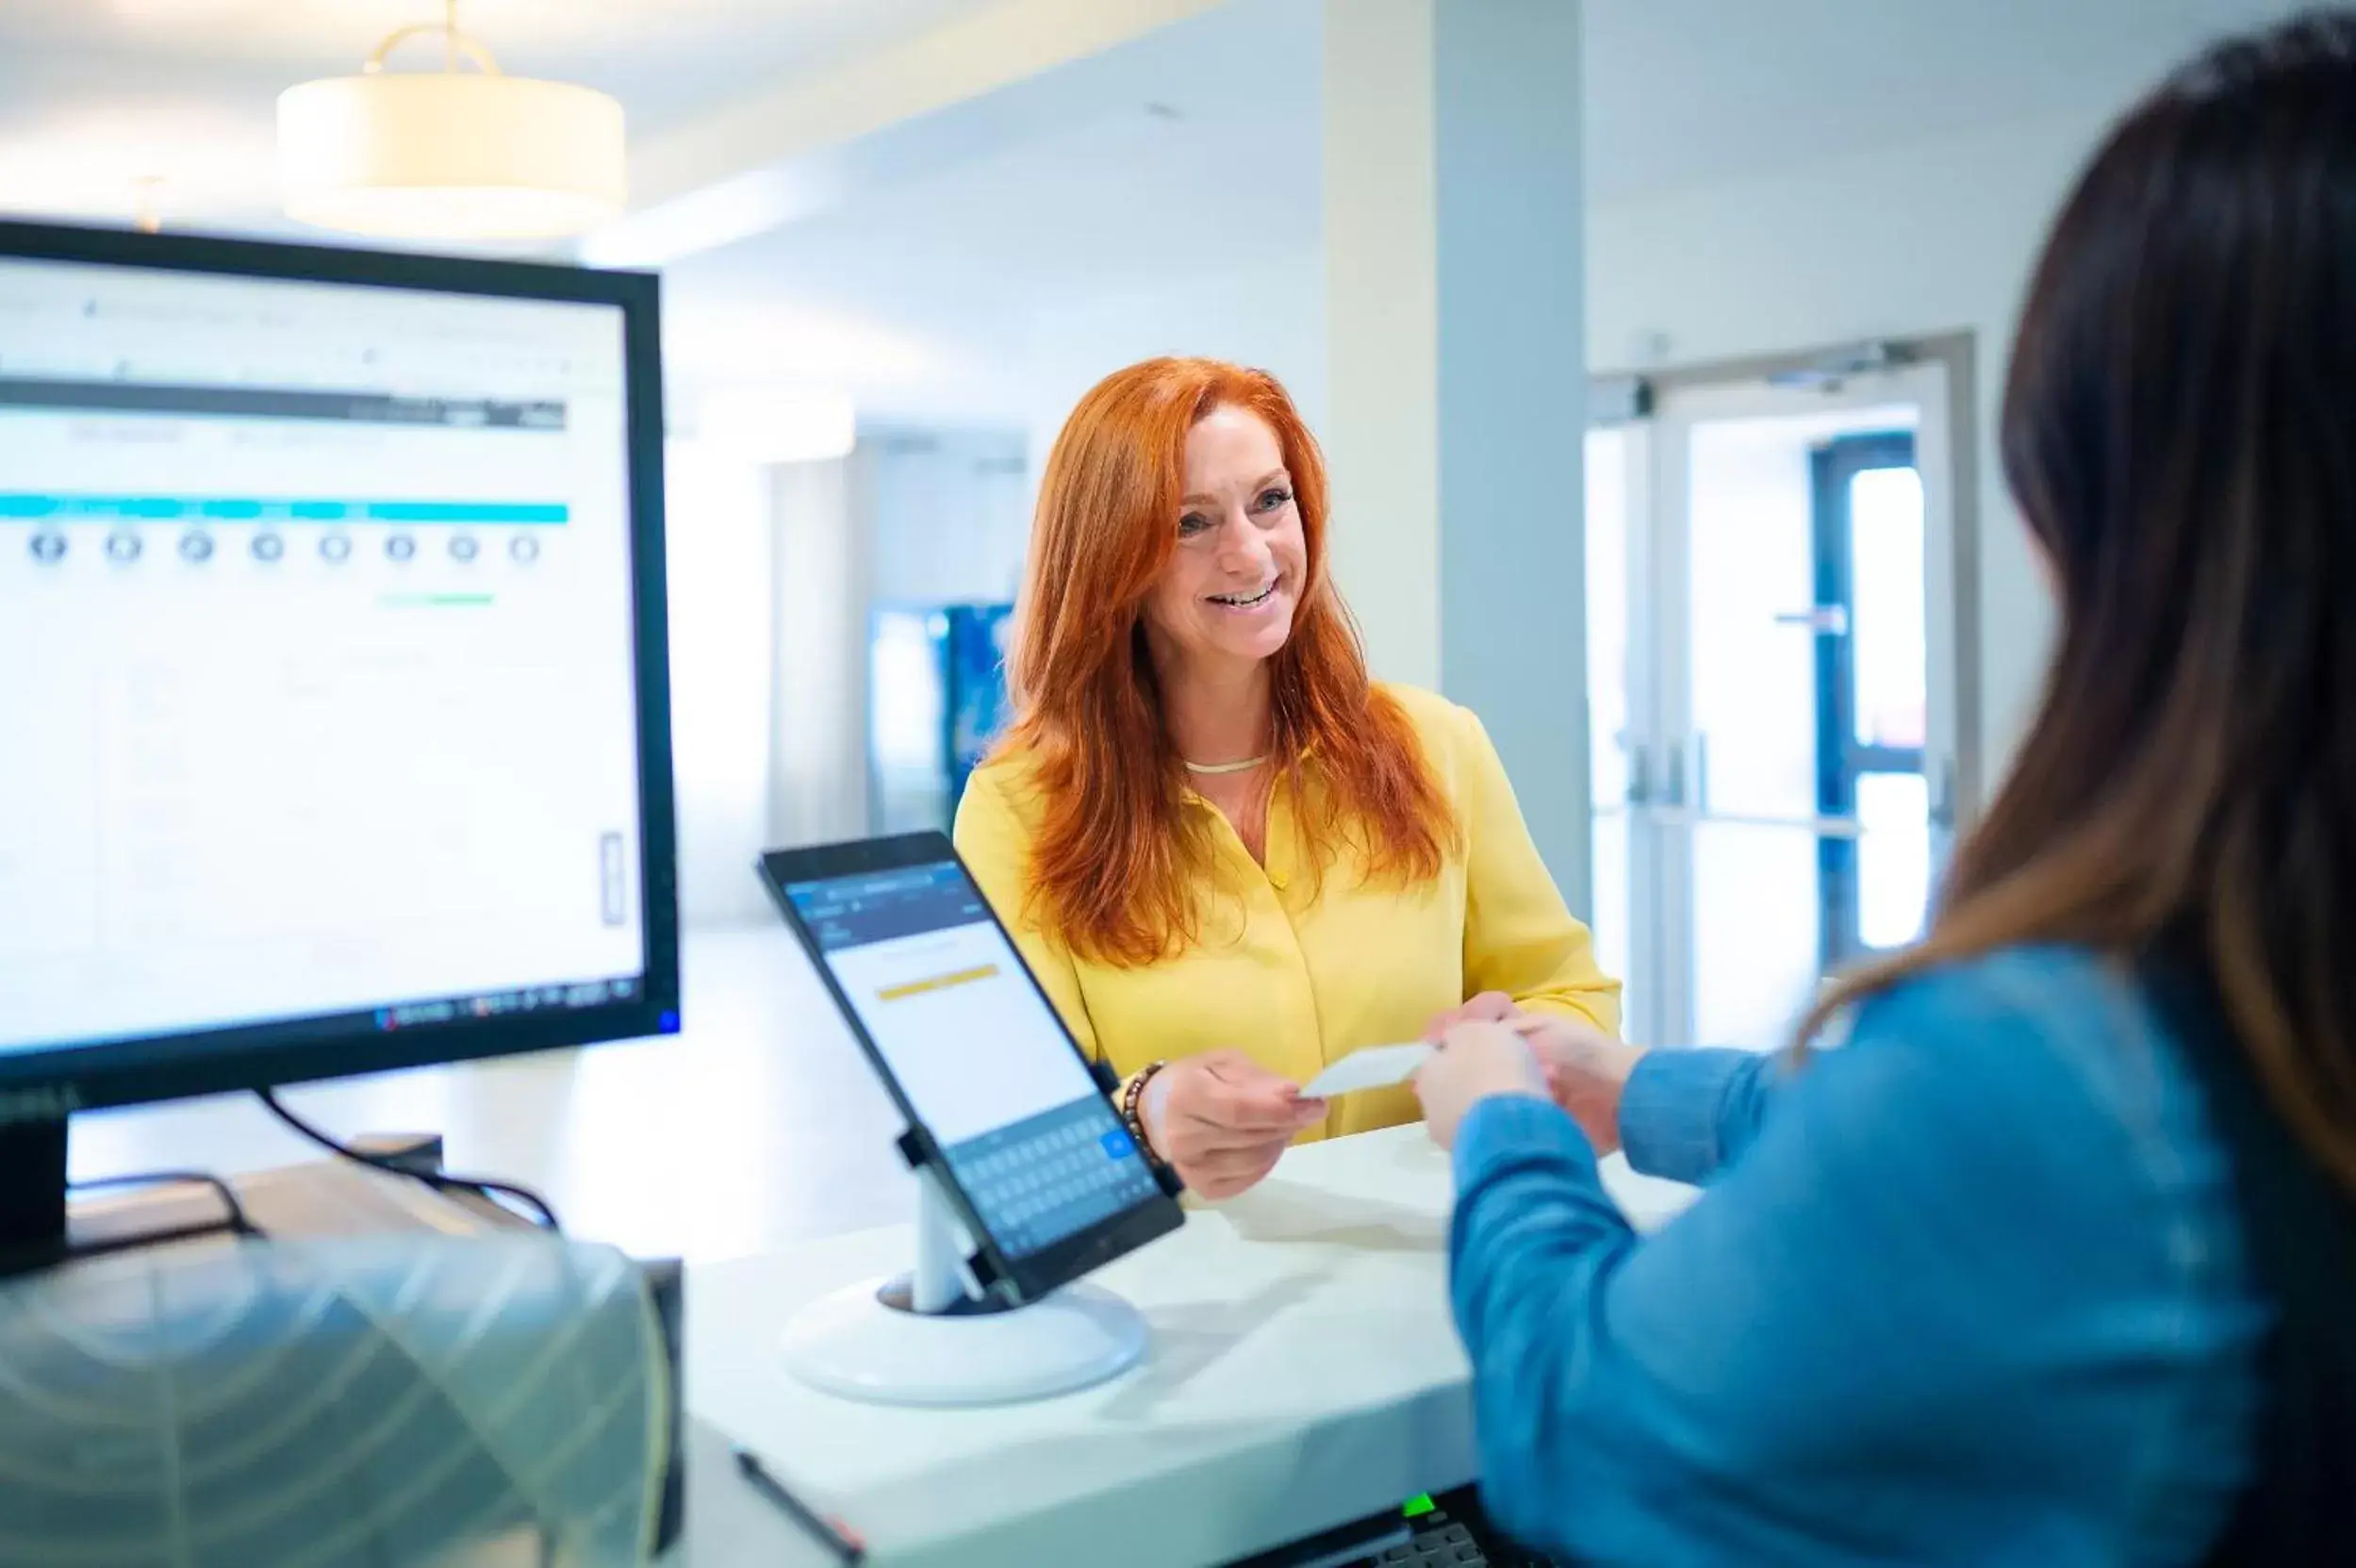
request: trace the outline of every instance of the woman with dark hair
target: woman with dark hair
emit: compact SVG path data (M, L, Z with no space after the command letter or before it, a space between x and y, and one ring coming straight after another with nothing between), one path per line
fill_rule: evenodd
M1998 801L1957 851L1927 940L1830 997L1851 1026L1841 1045L1779 1061L1707 1051L1640 1052L1549 1019L1460 1026L1419 1081L1429 1126L1455 1151L1454 1303L1474 1364L1486 1499L1512 1532L1586 1562L1704 1563L2322 1564L2356 1562L2356 13L2334 12L2214 49L2172 77L2113 132L2066 206L2035 277L2014 354L2001 436L2007 471L2059 597L2060 634L2042 705ZM1595 1152L1623 1143L1638 1168L1711 1183L1701 1202L1652 1239L1633 1237L1596 1182ZM1544 1050L1565 1110L1550 1102L1530 1046Z

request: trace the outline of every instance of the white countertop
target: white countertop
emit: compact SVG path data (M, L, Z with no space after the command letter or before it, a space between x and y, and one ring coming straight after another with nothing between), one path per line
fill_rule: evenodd
M1446 1156L1413 1126L1297 1148L1261 1186L1233 1201L1193 1210L1184 1228L1093 1277L1142 1309L1153 1333L1145 1363L1100 1388L1028 1405L974 1411L911 1410L847 1402L802 1387L783 1372L778 1334L796 1309L843 1285L904 1269L913 1242L907 1226L844 1235L782 1253L691 1269L687 1279L686 1400L691 1413L760 1454L781 1477L865 1533L882 1568L1026 1568L1105 1560L1135 1568L1202 1568L1286 1543L1475 1476L1468 1368L1448 1314L1444 1246L1451 1185ZM1606 1164L1606 1184L1641 1226L1656 1222L1688 1199L1689 1190L1632 1176L1617 1158ZM700 1509L688 1521L701 1568L707 1536Z

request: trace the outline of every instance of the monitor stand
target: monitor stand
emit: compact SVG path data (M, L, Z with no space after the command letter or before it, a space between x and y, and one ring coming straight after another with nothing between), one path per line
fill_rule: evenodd
M966 1237L930 1164L919 1164L915 1265L912 1274L847 1287L805 1307L787 1324L783 1343L787 1368L801 1381L830 1395L870 1403L937 1407L1002 1405L1045 1398L1095 1385L1125 1371L1142 1358L1148 1341L1145 1321L1133 1306L1109 1291L1083 1281L1068 1285L1025 1306L1008 1307L974 1290L965 1265Z
M47 1116L0 1128L0 1278L106 1253L215 1234L230 1230L229 1215L217 1197L200 1188L191 1191L172 1172L158 1178L157 1188L143 1193L127 1191L95 1213L76 1212L68 1203L68 1122L63 1116Z
M29 1263L53 1261L65 1253L67 1242L67 1121L62 1117L48 1117L0 1128L0 1257L23 1266Z
M163 1170L149 1180L130 1177L95 1183L91 1194L69 1201L67 1119L48 1116L0 1127L0 1278L125 1250L235 1235L229 1213L220 1196L185 1173ZM224 1178L259 1234L279 1237L371 1234L421 1230L466 1234L469 1223L484 1229L525 1223L495 1204L465 1195L437 1193L411 1180L340 1161L321 1161ZM420 1140L360 1140L437 1167L439 1159L411 1152Z

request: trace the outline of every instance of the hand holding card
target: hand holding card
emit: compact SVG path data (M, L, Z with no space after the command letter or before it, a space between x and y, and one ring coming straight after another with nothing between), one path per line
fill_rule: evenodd
M1353 1052L1322 1070L1299 1091L1304 1098L1322 1099L1347 1093L1393 1085L1409 1081L1430 1056L1432 1048L1420 1042L1365 1048Z
M1264 1177L1298 1134L1326 1115L1323 1102L1303 1098L1287 1080L1264 1068L1238 1050L1221 1049L1178 1059L1152 1073L1141 1098L1140 1111L1151 1149L1175 1167L1189 1188L1200 1197L1215 1200L1241 1193Z

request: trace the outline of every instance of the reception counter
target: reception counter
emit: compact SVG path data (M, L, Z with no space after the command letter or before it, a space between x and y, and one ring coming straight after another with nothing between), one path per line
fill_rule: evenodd
M841 1236L786 1252L692 1269L687 1279L686 1399L700 1447L681 1568L825 1565L829 1554L763 1515L763 1503L725 1462L730 1443L753 1450L781 1479L860 1530L881 1568L1037 1568L1106 1562L1129 1568L1203 1568L1234 1560L1475 1478L1469 1369L1449 1320L1444 1244L1452 1187L1447 1157L1413 1126L1295 1148L1254 1192L1190 1213L1186 1227L1096 1276L1144 1312L1153 1335L1145 1363L1099 1388L1034 1404L988 1410L916 1410L848 1403L801 1386L784 1373L779 1333L796 1309L843 1285L903 1268L914 1242L904 1226ZM1691 1190L1634 1176L1617 1157L1605 1164L1610 1190L1639 1226L1656 1224L1690 1199Z

